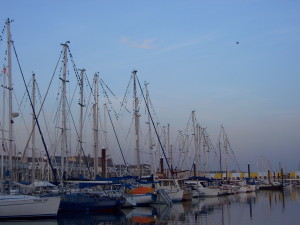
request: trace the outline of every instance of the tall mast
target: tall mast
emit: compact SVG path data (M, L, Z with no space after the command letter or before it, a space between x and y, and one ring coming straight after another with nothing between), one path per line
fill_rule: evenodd
M98 133L98 109L98 85L99 75L96 73L95 72L94 79L95 93L94 114L94 176L95 178L98 173L98 138L99 134Z
M221 126L223 137L223 144L225 155L225 166L226 174L228 173L228 150L227 147L228 147L227 143L228 145L227 141L225 131L223 126ZM226 175L226 179L228 179L227 175Z
M135 69L132 73L134 82L134 103L135 127L135 139L136 155L137 171L137 175L141 177L142 176L141 171L140 158L139 133L139 112L138 107L139 101L137 96L136 79L136 75L137 71Z
M103 127L104 133L103 131L104 137L104 141L105 141L104 143L105 155L109 154L107 153L108 149L108 142L107 131L108 133L107 128L107 105L105 104L103 104L103 118L104 120L103 125L104 123ZM104 158L106 159L102 161L105 163L105 168L106 168L104 176L107 177L107 158Z
M33 112L32 117L32 140L31 138L32 144L32 181L36 180L35 179L35 171L36 165L35 160L36 156L35 145L35 117ZM32 74L32 107L35 108L35 86L36 82L35 78L35 74Z
M108 147L108 143L107 136L107 113L106 115L107 108L107 104L105 104L107 103L103 104L103 118L104 122L103 122L104 138L105 142L104 147L107 151Z
M198 137L197 132L198 134L198 125L196 124L195 111L192 111L192 115L193 129L194 137L195 153L195 161L196 168L195 170L197 175L198 173L200 168L199 155L199 150Z
M149 146L150 159L151 167L151 174L156 175L156 164L153 152L152 134L151 127L151 120L149 112L148 115L148 124ZM146 95L146 100L148 108L149 108L149 103L150 103L149 99L149 95L148 86L149 83L145 83Z
M202 136L202 130L203 130L200 125L199 123L197 128L196 126L197 131L198 147L198 157L197 155L199 165L198 166L198 170L200 173L201 169L200 165L201 163L201 152L202 142L204 142L204 138Z
M67 65L67 56L68 44L69 42L68 41L64 44L62 44L64 49L63 71L63 78L61 78L62 84L62 137L61 156L61 168L62 180L64 179L63 176L68 169L68 160L66 160L66 169L65 166L65 159L67 156L67 137L66 130L67 132L66 113L66 85L67 79L66 81Z
M170 124L167 124L167 143L168 147L167 145L168 153L169 163L172 167L172 155L170 143ZM171 176L172 176L171 172L173 171L169 171Z
M4 68L3 71L3 87L2 104L3 104L2 111L2 125L1 129L2 137L2 143L1 150L2 148L1 161L1 179L4 180L4 152L7 151L7 143L5 141L5 124L6 107L5 109L6 103L6 68ZM7 171L7 168L6 169Z
M8 18L6 23L7 29L7 44L8 64L8 84L9 96L8 102L9 107L8 111L9 123L9 144L8 148L9 160L9 170L11 174L12 172L12 165L13 145L13 124L12 105L12 76L11 57L11 39L10 26L11 20L9 19Z
M83 99L84 75L85 69L81 69L81 75L80 92L80 104L79 102L80 108L80 122L79 139L79 145L80 143L79 152L79 174L82 174L82 152L83 132L83 108L84 106Z
M205 146L206 148L204 149L205 153L204 151L205 156L204 154L205 158L205 172L208 172L209 164L209 157L208 159L209 153L209 147L210 149L209 142L209 137L205 128L204 132L205 130L204 137Z

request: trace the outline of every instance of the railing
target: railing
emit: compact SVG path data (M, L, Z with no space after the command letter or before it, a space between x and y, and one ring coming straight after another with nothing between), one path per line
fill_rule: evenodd
M170 206L171 204L172 206L172 201L171 199L165 191L164 189L158 189L157 192L165 202L166 204Z

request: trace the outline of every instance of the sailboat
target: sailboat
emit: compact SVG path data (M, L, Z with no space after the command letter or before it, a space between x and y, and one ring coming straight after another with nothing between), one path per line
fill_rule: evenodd
M0 218L33 217L43 217L56 216L61 199L59 196L55 197L43 197L18 194L15 195L11 193L12 179L12 175L10 175L10 180L1 182L2 190L0 197ZM13 117L12 108L12 88L11 55L11 35L10 28L11 20L7 19L6 23L7 31L7 52L8 60L7 71L9 87L8 86L9 94L9 136L10 140L14 139L13 138L12 131L12 122ZM9 141L9 168L10 174L12 170L12 141ZM1 178L4 179L4 177Z
M145 185L147 184L142 184L138 182L134 182L130 189L127 189L125 196L127 200L127 202L126 206L128 206L134 202L137 206L144 205L148 205L156 202L157 195L154 188L148 186L151 186L151 184ZM140 152L139 131L139 110L138 108L139 100L137 96L137 84L136 82L137 78L136 71L135 69L132 73L134 89L134 110L135 132L135 144L136 156L137 170L137 174L136 174L140 179L142 176L141 166L140 159Z
M125 202L123 196L112 195L102 190L99 186L104 183L109 185L109 182L105 182L94 180L67 180L62 174L68 174L69 170L68 168L68 164L64 165L64 159L66 156L66 151L65 146L66 145L62 144L62 151L61 153L62 157L61 164L62 162L61 170L62 178L61 176L62 184L68 182L68 185L64 185L64 190L59 194L62 196L62 200L59 209L63 211L96 211L111 210L123 206ZM93 126L94 134L94 172L93 176L96 178L98 171L98 101L98 87L99 75L96 73L94 77L95 93L95 102L93 106L94 112L94 128ZM62 100L62 118L63 134L64 136L62 140L64 144L66 141L66 94L66 70L68 59L67 61L68 43L70 42L66 42L63 46L64 57L63 64L63 74L62 83L63 87ZM82 108L81 106L80 137L80 141L82 144ZM83 184L88 184L94 186L91 188L81 188L80 186L85 185ZM81 71L81 80L83 80L84 68ZM81 104L82 102L83 88L81 85ZM82 151L82 145L79 150ZM81 166L80 169L81 172Z
M0 195L0 219L9 218L22 218L35 217L33 218L40 217L49 217L56 216L57 214L61 199L60 197L42 197L27 195Z

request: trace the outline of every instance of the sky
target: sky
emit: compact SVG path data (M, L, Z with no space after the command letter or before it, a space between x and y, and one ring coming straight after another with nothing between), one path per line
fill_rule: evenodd
M140 81L148 81L151 99L160 122L171 126L171 141L175 142L178 130L183 130L192 111L195 110L198 122L206 128L213 142L216 143L221 125L225 128L233 150L242 168L246 169L249 162L255 168L260 161L268 160L275 170L280 163L286 170L297 170L300 165L300 69L299 65L300 55L300 45L299 14L300 2L295 0L280 1L252 0L227 0L198 1L194 0L136 1L115 0L109 1L87 1L69 0L63 1L11 0L1 2L0 13L1 31L7 17L14 20L11 26L11 32L21 63L23 71L29 81L32 72L36 73L40 88L46 90L58 59L63 43L70 41L69 47L78 68L85 68L91 78L96 71L120 99L124 93L132 71L137 70ZM19 76L13 81L18 97L22 98L24 87Z

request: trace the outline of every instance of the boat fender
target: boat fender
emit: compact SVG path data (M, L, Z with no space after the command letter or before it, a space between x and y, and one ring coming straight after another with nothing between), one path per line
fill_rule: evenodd
M131 194L131 190L128 188L126 188L126 192L127 194Z

